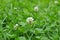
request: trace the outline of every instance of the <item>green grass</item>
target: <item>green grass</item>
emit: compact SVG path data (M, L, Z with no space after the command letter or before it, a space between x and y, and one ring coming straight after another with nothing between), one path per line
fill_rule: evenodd
M58 4L55 4L54 1L56 0L0 0L0 40L60 40L60 1L58 0ZM33 17L34 19L34 23L32 24L31 25L26 22L26 19L29 17ZM34 7L37 5L39 7L39 11L37 12L34 11ZM14 27L15 24L18 24L18 27L15 31Z

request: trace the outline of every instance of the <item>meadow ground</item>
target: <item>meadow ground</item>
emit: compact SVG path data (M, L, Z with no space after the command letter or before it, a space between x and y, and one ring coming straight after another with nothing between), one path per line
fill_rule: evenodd
M60 40L60 0L0 0L0 40Z

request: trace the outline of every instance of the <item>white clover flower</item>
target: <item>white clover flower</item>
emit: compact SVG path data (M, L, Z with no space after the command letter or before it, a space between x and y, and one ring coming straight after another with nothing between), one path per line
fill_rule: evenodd
M15 31L17 29L19 25L17 24L15 24L14 27Z
M33 17L28 17L26 20L26 22L30 24L33 23L34 20Z
M18 26L18 24L14 25L17 26Z
M35 12L38 12L39 10L38 6L35 6L34 9Z
M58 1L54 1L55 4L58 4Z

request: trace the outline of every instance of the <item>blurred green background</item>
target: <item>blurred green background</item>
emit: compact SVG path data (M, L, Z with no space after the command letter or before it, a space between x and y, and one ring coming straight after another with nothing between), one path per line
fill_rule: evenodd
M60 0L0 0L0 40L60 40ZM26 20L28 17L33 17L34 19L34 24L33 22L32 27L29 26L32 26L28 24L27 25ZM34 7L37 5L39 7L39 11L37 12L34 11ZM18 29L14 30L14 26L15 24L19 24ZM55 3L55 1L58 1L58 3Z

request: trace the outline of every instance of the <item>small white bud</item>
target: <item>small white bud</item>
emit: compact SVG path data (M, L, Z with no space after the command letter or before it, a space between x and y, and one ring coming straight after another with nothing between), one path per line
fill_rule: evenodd
M55 4L58 4L58 1L54 1Z
M34 9L35 12L38 12L39 10L38 6L35 6Z
M18 24L15 25L18 26Z
M17 29L19 25L17 24L15 24L14 27L15 31Z
M28 17L26 20L26 22L30 24L33 23L34 19L32 17Z

